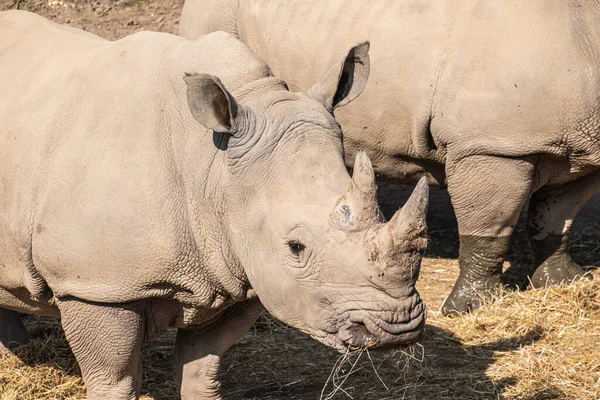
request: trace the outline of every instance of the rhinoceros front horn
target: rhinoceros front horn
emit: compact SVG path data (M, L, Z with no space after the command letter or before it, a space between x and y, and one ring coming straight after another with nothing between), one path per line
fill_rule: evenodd
M345 194L338 201L331 215L331 222L335 225L341 228L356 230L363 229L379 221L379 212L376 195L375 175L370 160L364 151L359 151L356 156L353 172L352 180Z
M422 177L419 181L408 200L402 208L396 212L388 224L388 228L395 242L397 242L422 235L426 230L426 217L429 199L429 187L426 178Z

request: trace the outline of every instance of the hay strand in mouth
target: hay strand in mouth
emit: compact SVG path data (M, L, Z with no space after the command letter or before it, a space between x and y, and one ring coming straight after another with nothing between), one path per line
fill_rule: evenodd
M374 364L373 360L367 347L366 349L365 349L370 362L374 372L376 375L379 381L387 391L390 388L385 384L378 371Z
M320 400L331 400L339 390L351 399L354 399L347 391L343 389L343 385L351 374L353 374L362 354L366 351L366 347L355 350L347 349L346 353L339 357L334 365L328 378L321 391ZM348 361L351 366L349 371L340 376L340 372L345 372L341 369ZM323 397L328 385L331 380L334 389L324 397ZM356 356L355 360L351 362L352 356Z

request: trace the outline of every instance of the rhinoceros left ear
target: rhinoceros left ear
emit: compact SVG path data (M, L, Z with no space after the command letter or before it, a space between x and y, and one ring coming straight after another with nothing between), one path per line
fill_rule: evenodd
M330 69L321 80L314 85L306 94L321 102L327 109L331 111L348 103L356 98L363 90L366 85L368 79L370 68L370 62L369 53L370 43L366 41L350 49L343 61Z
M221 82L217 77L206 74L187 74L183 77L187 85L187 98L189 107L193 117L205 127L213 131L234 134L236 127L236 120L238 108L236 101L229 93Z

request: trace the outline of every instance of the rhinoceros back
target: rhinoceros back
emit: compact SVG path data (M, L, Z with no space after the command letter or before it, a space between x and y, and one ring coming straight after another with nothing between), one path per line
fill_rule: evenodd
M188 211L190 200L185 188L186 171L182 169L183 159L173 155L184 140L192 140L196 148L206 150L193 156L200 160L213 156L212 136L192 118L187 107L183 77L186 72L202 72L218 75L230 90L246 80L257 79L269 73L267 67L239 42L225 33L212 34L193 42L172 35L143 32L115 42L60 26L29 13L7 12L0 15L0 94L0 149L2 156L0 203L0 286L9 289L26 287L36 297L50 288L55 296L74 296L91 301L120 302L153 296L166 297L186 296L189 302L201 302L210 297L212 273L202 264L207 255L197 246Z
M292 89L306 90L340 54L335 52L366 39L371 41L371 75L362 97L335 113L343 127L347 161L352 162L354 152L363 148L376 162L375 169L382 177L410 182L425 172L432 173L438 183L445 180L443 166L447 161L475 154L516 157L544 154L553 159L566 160L568 173L551 182L556 184L577 177L600 164L597 130L600 123L598 112L600 101L600 6L594 2L477 2L380 0L367 3L361 0L287 1L186 0L180 24L180 34L191 38L214 29L223 29L234 33L271 66L276 75L285 79Z

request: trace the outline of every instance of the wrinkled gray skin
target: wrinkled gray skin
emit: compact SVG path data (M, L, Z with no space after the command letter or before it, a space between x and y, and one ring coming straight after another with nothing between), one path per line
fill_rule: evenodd
M142 32L114 42L56 24L26 12L0 13L0 182L0 341L4 348L28 339L18 312L60 316L66 336L81 367L90 399L134 399L139 397L141 374L140 351L143 342L173 327L178 328L175 359L176 376L183 399L219 399L219 361L224 352L249 329L264 307L278 318L342 352L351 347L391 347L412 343L422 334L426 311L415 286L426 241L423 236L429 188L423 180L404 207L387 224L379 219L373 171L366 153L358 153L352 179L345 168L340 128L332 111L356 98L364 88L369 71L368 43L355 46L305 93L292 93L245 45L227 33L219 32L191 41L172 35Z
M337 57L334 50L368 37L372 44L371 56L374 68L362 98L335 114L345 131L346 162L351 167L356 151L366 149L376 172L383 179L410 183L425 175L431 184L447 185L458 220L460 239L460 276L444 305L444 313L453 314L477 308L482 296L500 284L502 262L521 209L531 194L528 224L535 265L532 281L536 287L572 280L584 272L571 258L566 245L572 222L582 206L600 186L600 4L596 1L527 1L377 0L366 2L362 0L186 0L181 18L179 34L189 38L217 29L228 31L240 38L296 90L304 90Z

